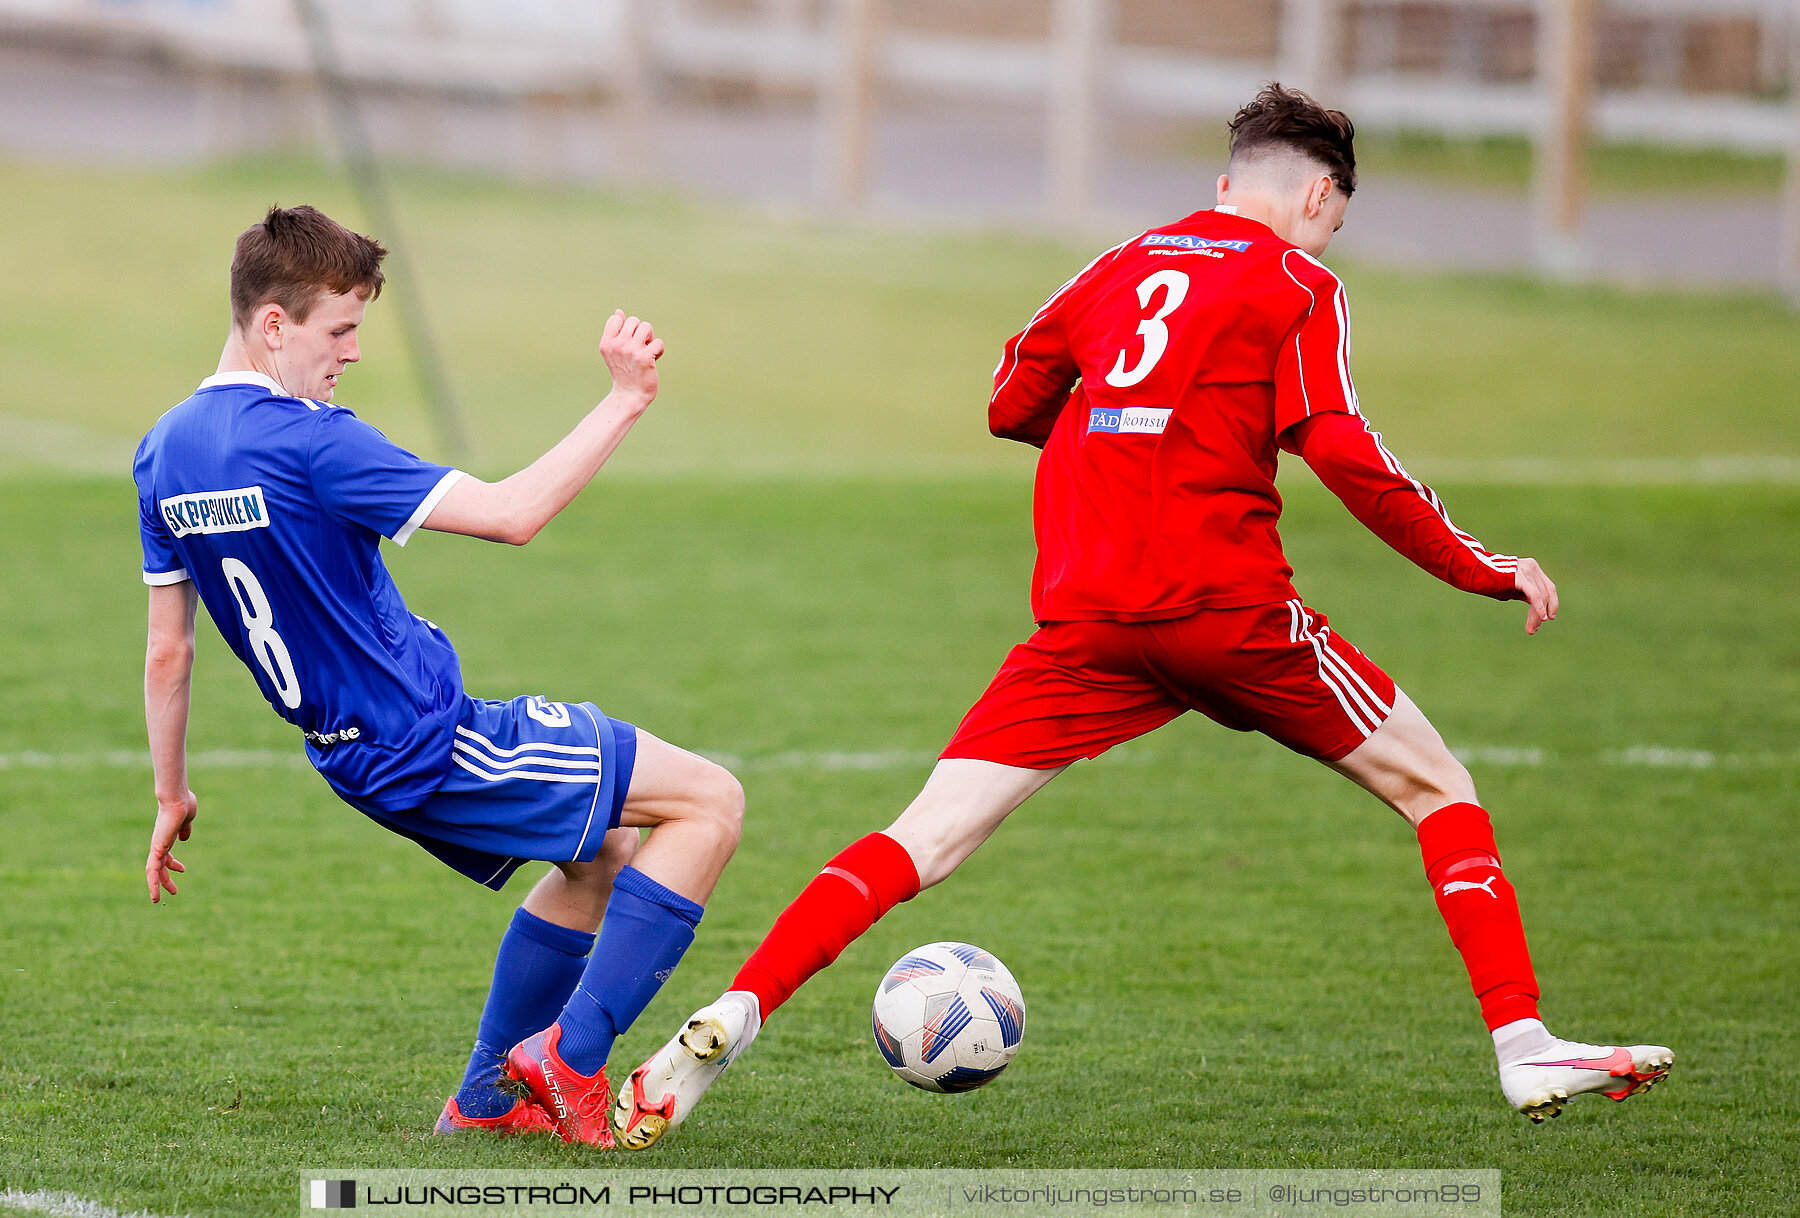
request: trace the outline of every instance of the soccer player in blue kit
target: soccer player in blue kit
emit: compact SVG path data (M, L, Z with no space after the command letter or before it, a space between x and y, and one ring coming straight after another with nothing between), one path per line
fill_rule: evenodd
M555 864L527 895L504 936L464 1080L438 1119L436 1131L555 1132L567 1140L611 1148L611 1094L603 1068L615 1037L632 1023L677 964L738 838L743 792L728 771L582 702L490 701L465 694L457 654L442 630L408 611L378 552L382 536L404 546L420 527L523 546L591 480L656 395L662 345L649 324L615 311L599 345L613 389L564 439L524 470L493 484L415 456L331 401L343 369L360 358L357 329L384 282L382 246L306 206L273 210L239 237L231 269L232 327L216 372L151 428L134 460L149 611L145 696L158 810L145 870L152 901L176 892L174 844L189 838L198 807L185 764L197 604L202 604L275 711L303 735L308 758L343 801L495 891L529 860Z

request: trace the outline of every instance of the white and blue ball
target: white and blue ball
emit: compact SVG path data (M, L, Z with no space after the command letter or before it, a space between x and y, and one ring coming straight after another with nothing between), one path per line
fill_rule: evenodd
M873 1002L873 1036L882 1057L901 1079L932 1092L962 1092L984 1086L1006 1068L1018 1051L1024 1029L1025 1006L1020 987L1005 966L991 953L963 942L938 942L910 951L886 971Z

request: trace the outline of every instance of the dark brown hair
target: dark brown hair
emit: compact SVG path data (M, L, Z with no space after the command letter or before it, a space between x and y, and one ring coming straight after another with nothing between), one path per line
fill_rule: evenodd
M324 295L354 293L368 301L378 296L385 279L381 264L388 251L374 239L352 232L308 204L289 209L272 206L263 221L246 230L237 240L231 271L230 294L234 324L247 327L256 308L275 303L301 324Z
M1353 123L1343 112L1325 108L1305 93L1271 82L1228 123L1232 159L1284 148L1300 154L1322 166L1347 197L1356 187Z

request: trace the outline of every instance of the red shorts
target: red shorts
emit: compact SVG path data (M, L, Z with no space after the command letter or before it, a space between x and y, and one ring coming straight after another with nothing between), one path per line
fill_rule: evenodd
M1329 628L1326 617L1296 601L1240 608L1205 610L1185 618L1146 622L1088 621L1049 623L1012 650L985 693L966 716L941 757L978 759L1027 768L1055 768L1102 752L1156 728L1192 708L1237 731L1259 731L1299 753L1324 760L1337 760L1357 748L1390 714L1396 690L1392 680L1359 650Z

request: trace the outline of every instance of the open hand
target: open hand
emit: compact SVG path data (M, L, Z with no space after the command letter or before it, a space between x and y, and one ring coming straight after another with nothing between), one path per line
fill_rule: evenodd
M656 396L658 389L657 361L665 350L664 343L656 337L651 325L635 316L628 316L620 309L607 318L599 348L613 378L614 392L632 399L639 410L647 406Z
M1528 603L1527 634L1535 634L1542 625L1557 616L1559 602L1556 587L1533 558L1520 557L1515 575L1515 597Z
M176 840L189 840L192 822L197 812L197 799L191 791L186 791L181 799L167 804L160 803L145 869L146 881L152 902L159 902L163 890L174 895L178 890L171 873L185 871L185 867L170 853Z

